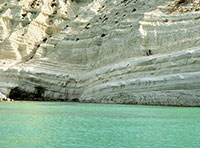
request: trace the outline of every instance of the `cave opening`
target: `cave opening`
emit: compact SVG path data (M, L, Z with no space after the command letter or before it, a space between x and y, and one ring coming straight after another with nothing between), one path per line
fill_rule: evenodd
M45 90L46 89L40 86L36 86L38 87L35 87L35 91L34 92L30 92L23 89L19 87L15 87L11 89L9 96L9 98L11 98L15 100L27 100L32 101L45 100L44 96Z

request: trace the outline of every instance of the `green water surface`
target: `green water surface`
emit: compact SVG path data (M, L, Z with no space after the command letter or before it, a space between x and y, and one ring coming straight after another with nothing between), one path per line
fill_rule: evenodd
M54 102L16 102L12 103L0 103L0 148L200 148L200 108L161 107L155 106L118 105L110 104L84 104L76 103Z

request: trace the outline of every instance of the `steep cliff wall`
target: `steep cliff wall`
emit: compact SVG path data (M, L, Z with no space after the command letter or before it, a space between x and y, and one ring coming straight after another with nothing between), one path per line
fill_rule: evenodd
M0 3L0 91L10 97L16 99L41 100L69 100L85 102L120 103L164 105L195 106L200 106L200 51L199 47L200 43L200 0L177 0L173 1L167 0L99 0L8 0Z

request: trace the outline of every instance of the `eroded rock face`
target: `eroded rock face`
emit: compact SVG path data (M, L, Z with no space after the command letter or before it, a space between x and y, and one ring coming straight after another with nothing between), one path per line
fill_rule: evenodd
M199 47L200 43L200 0L194 0L176 1L164 0L93 0L9 0L0 3L0 91L8 96L31 100L56 100L89 102L112 103L146 104L159 105L200 106L200 68L199 64L200 60L200 51Z
M3 94L0 92L0 102L8 102L13 101L13 100L7 97Z

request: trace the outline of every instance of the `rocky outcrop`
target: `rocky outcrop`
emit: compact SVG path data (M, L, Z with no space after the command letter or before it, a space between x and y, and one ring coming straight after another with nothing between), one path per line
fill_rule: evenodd
M194 0L174 1L166 0L139 0L117 0L113 1L103 0L84 0L80 1L70 0L8 0L0 3L0 91L11 98L18 100L24 99L29 100L52 100L109 103L145 104L154 105L198 106L200 106L200 70L199 66L200 58L200 32L200 0Z
M13 101L13 99L8 98L0 92L0 102L7 101Z

